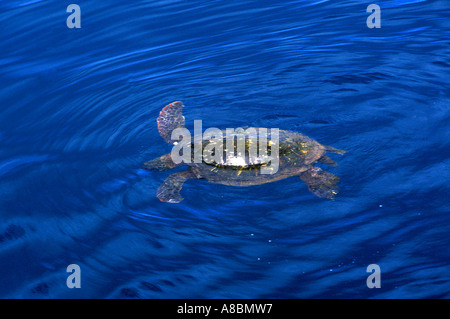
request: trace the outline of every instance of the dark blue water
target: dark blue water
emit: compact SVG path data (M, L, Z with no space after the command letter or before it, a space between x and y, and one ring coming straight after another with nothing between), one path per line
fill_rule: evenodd
M366 24L368 1L77 1L81 8L81 30L66 27L68 1L29 1L7 0L0 2L0 296L4 298L450 298L449 184L450 150L450 3L446 1L376 1L381 8L381 28L369 29ZM183 203L165 204L156 199L155 192L170 172L144 172L139 165L172 150L157 133L156 119L163 105L182 99L187 128L192 129L194 120L203 120L203 127L263 126L298 131L326 144L349 150L344 156L332 156L340 165L326 170L341 177L341 191L333 202L315 197L298 177L253 187L229 187L191 179L182 188ZM81 268L81 288L68 289L66 267L75 263ZM376 263L381 269L381 288L368 289L366 267Z

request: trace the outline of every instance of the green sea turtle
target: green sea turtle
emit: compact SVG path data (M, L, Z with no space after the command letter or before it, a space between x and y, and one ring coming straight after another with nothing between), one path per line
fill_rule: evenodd
M310 191L319 197L333 199L338 192L339 177L312 165L317 162L325 163L336 167L337 163L324 154L328 151L343 155L345 151L321 144L306 136L293 131L279 130L277 148L278 146L278 168L273 174L261 174L261 168L269 164L267 159L256 158L250 159L248 150L250 146L247 138L245 146L246 152L235 155L236 144L231 152L235 154L232 161L225 156L223 160L218 161L211 158L212 153L204 152L199 162L192 162L176 164L170 153L142 164L144 169L155 171L162 171L174 168L181 165L187 165L189 169L171 174L157 190L157 197L164 202L177 203L183 200L180 194L183 183L189 179L205 179L210 182L233 186L245 186L258 185L276 181L293 176L297 176L306 183ZM183 103L178 101L167 105L161 111L157 121L159 133L164 140L170 144L177 145L179 140L172 140L172 133L175 129L184 128L185 120L182 114ZM212 140L202 138L201 144L203 151ZM237 130L236 139L245 138L244 134ZM223 144L224 153L227 152L225 140ZM269 149L274 147L269 140ZM195 137L189 143L195 144ZM259 132L260 128L254 128Z

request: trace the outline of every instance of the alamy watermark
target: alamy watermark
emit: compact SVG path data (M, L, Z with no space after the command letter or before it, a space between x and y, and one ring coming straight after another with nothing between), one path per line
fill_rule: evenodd
M202 133L202 120L194 120L194 135L193 139L188 129L180 127L172 131L171 139L175 142L171 154L172 160L175 164L186 163L205 163L218 166L253 167L259 167L261 174L274 174L278 171L279 165L279 128L273 128L269 129L265 128L228 128L224 131L217 128L209 128Z
M67 277L66 284L68 288L81 288L81 270L79 265L75 264L70 264L69 266L68 264L66 271L72 274Z
M66 23L67 27L71 29L74 28L81 28L81 9L79 5L75 4L71 4L67 6L66 12L71 13L68 17L67 16Z
M76 28L81 28L81 7L77 4L71 4L67 6L66 12L71 13L67 18L66 23L67 27L71 29ZM375 28L381 28L381 9L379 5L375 4L371 4L367 7L366 12L371 13L367 19L366 22L367 27L372 29Z
M381 288L381 270L379 265L375 264L371 264L367 266L366 272L371 273L368 277L366 281L366 284L368 288Z
M368 28L381 28L381 11L380 6L379 6L375 4L371 4L367 7L366 12L371 13L368 17L366 21L366 24Z

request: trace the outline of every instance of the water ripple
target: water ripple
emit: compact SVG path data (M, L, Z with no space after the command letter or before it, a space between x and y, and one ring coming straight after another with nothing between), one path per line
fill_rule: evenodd
M449 298L446 268L448 261L448 147L449 97L448 78L450 34L446 1L382 1L382 29L366 28L367 5L357 1L286 1L282 3L238 2L137 1L131 6L121 1L104 3L92 0L82 2L82 29L67 30L65 6L55 1L9 1L0 3L0 23L7 27L0 35L2 76L0 122L0 252L1 296L17 298L347 298ZM326 169L341 177L341 191L335 201L323 201L312 195L298 177L255 187L228 187L201 180L188 180L182 190L184 201L176 206L158 201L155 192L170 172L149 172L141 169L141 163L171 151L159 135L155 121L163 105L176 100L184 100L187 128L192 129L194 120L202 118L204 127L264 126L299 131L323 143L349 150L343 157L338 157L339 167ZM83 290L69 290L61 279L71 263L78 263L83 270ZM364 284L366 266L378 262L383 272L382 290L369 290Z

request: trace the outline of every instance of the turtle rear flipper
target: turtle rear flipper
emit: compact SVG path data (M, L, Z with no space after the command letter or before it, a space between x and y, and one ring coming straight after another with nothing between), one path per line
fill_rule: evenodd
M163 171L171 169L179 165L180 164L175 164L172 160L171 154L169 153L153 160L146 162L142 165L142 168L147 170L154 171Z
M185 128L185 119L182 113L183 104L180 100L175 102L171 103L166 106L160 111L160 115L157 119L158 129L161 136L166 142L173 144L175 141L171 139L172 131L178 128Z
M175 173L170 175L163 183L158 189L156 195L162 202L177 203L181 202L183 199L180 194L180 190L182 189L183 184L187 179L196 177L192 172L188 170L189 171L184 171Z
M339 177L325 171L317 167L314 167L309 170L302 173L300 177L307 185L309 190L316 195L321 198L334 199L335 195L338 193L339 189L337 185L340 179Z

